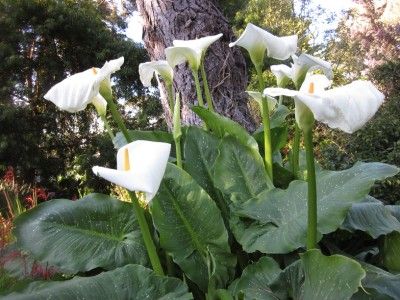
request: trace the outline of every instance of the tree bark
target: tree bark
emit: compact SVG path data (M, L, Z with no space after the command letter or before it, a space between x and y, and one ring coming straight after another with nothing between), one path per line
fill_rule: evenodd
M255 131L255 123L249 111L247 104L248 98L245 92L247 85L246 63L238 47L229 48L228 44L235 39L230 26L213 0L136 0L137 8L143 19L144 44L152 60L165 59L164 48L172 46L173 40L178 39L185 40L223 33L223 37L209 48L205 60L205 67L216 111L238 122L250 131ZM174 77L174 84L175 90L181 93L182 109L182 120L184 124L198 124L199 120L190 109L190 106L197 103L196 94L192 75L188 67L182 64L176 67ZM165 87L160 83L160 93L167 123L171 127L171 115L166 97Z

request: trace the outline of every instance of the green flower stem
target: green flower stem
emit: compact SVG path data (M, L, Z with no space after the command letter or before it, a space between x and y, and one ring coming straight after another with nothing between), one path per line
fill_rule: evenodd
M105 115L100 115L100 117L103 122L107 132L110 137L112 142L113 142L115 137L111 128L107 119Z
M313 137L312 128L303 131L306 151L307 169L308 195L308 217L307 240L307 250L315 249L317 245L317 197L316 182L315 169L313 147Z
M174 99L173 94L174 96L173 87L172 83L166 83L166 87L169 101L169 104L171 112L173 112L174 108Z
M272 156L271 137L270 126L269 111L267 99L263 96L263 92L265 88L264 81L262 75L262 70L260 66L256 66L260 92L262 96L262 103L261 108L262 120L264 128L264 152L265 150L264 156L265 164L267 173L273 182L273 172L272 163L273 165Z
M173 277L175 276L175 272L173 260L172 260L171 256L166 253L165 252L165 256L167 272L168 275Z
M154 271L159 275L164 275L164 273L157 253L156 248L151 236L150 232L149 227L145 218L143 208L139 205L138 200L136 196L133 192L129 191L128 192L134 206L134 211L140 227L142 236ZM116 123L126 139L127 143L131 143L133 141L117 108L114 102L110 97L105 98L109 108Z
M208 107L208 108L210 111L214 111L213 105L213 101L212 96L210 92L207 78L206 71L205 73L204 60L201 64L201 73L203 84L204 91Z
M279 100L278 104L281 105L282 105L283 101L283 95L280 95L279 98Z
M132 140L127 129L123 120L120 114L117 109L116 105L113 100L107 97L103 97L106 99L107 103L108 106L111 112L112 116L118 127L121 131L126 139L127 143L133 142L132 141Z
M201 88L198 75L198 71L196 70L192 70L192 72L195 82L197 96L199 104L202 107L204 107L204 103L202 95Z
M181 125L181 121L180 112L181 114L180 107L180 97L178 93L176 95L175 103L173 111L173 129L172 131L176 149L176 153L177 165L179 168L183 169L182 161L181 144L181 138L182 134Z
M135 213L142 233L142 235L153 269L157 275L165 275L161 265L156 249L155 245L152 239L148 224L145 217L143 208L139 204L138 200L134 192L128 191L128 193L134 206Z
M298 179L299 163L299 151L300 147L301 131L296 122L295 123L295 133L293 142L292 155L292 171L296 179L297 177Z
M177 166L181 169L183 169L182 159L181 146L181 139L180 137L176 139L175 140L176 152Z

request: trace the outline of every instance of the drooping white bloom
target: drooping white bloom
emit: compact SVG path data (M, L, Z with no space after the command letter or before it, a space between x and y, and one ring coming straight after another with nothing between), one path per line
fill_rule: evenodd
M292 55L293 62L292 67L292 71L291 78L297 87L301 85L305 78L307 73L310 73L314 71L319 70L323 72L325 76L329 79L333 79L333 74L332 67L331 63L314 56L308 54L302 53L300 56Z
M360 80L355 81L347 85L326 90L330 82L324 75L308 75L299 91L280 88L269 88L265 89L264 94L272 96L277 96L282 95L294 97L296 105L296 121L302 129L302 124L307 124L303 117L306 113L304 107L308 109L312 112L315 119L324 123L333 128L338 128L347 133L352 133L359 129L374 116L380 106L383 102L384 96L370 81Z
M131 191L136 191L145 192L147 204L156 194L158 190L166 168L170 152L171 145L167 143L139 140L128 144L118 150L117 155L117 169L106 168L97 166L93 167L93 172L97 175L113 183L123 187Z
M277 85L280 87L282 87L286 85L291 78L292 76L292 70L289 66L282 64L278 65L271 65L271 72L273 73L277 80Z
M166 60L159 60L157 61L153 61L139 64L139 71L140 79L144 86L149 87L151 86L151 79L153 78L154 74L155 73L163 78L163 80L169 84L172 84L173 78L173 70Z
M297 51L297 41L298 39L297 35L278 37L250 23L248 23L244 31L237 41L229 44L230 47L236 46L240 46L244 48L249 52L252 62L257 66L261 66L264 60L265 50L267 50L267 56L284 61Z
M332 79L333 77L332 65L328 62L314 56L302 53L300 56L292 55L293 62L290 67L282 64L278 65L272 65L271 70L277 79L277 83L279 87L283 87L290 78L297 87L301 87L301 85L305 78L307 74L317 70L321 70L328 79Z
M262 93L255 91L246 91L247 94L261 106L262 104ZM270 113L274 110L277 104L277 100L274 98L270 96L265 96L266 99L268 103L268 109Z
M44 98L52 102L62 110L65 110L72 113L84 110L89 103L93 102L100 111L105 111L106 103L105 99L100 95L99 91L101 83L105 80L108 81L108 85L110 85L110 75L120 69L124 61L123 57L106 62L102 68L92 68L87 70L70 76L55 85L45 94Z
M216 34L218 35L208 36L193 40L173 40L173 47L169 47L165 49L166 58L170 66L174 67L179 64L186 62L188 62L191 69L194 70L198 70L200 66L202 58L203 58L209 46L216 41L221 38L222 34Z

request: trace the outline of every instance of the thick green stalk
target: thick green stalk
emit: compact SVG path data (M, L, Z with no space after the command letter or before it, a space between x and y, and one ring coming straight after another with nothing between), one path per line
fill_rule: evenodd
M204 102L203 100L201 88L198 75L198 71L196 70L192 70L192 73L194 78L196 90L198 101L200 106L203 107L204 107Z
M135 214L139 224L144 242L154 271L159 275L164 275L164 273L153 241L150 232L148 224L145 218L143 208L139 206L138 200L136 196L133 192L129 191L128 192L134 206ZM109 97L105 98L109 108L116 123L126 139L127 143L131 143L133 141L129 133L121 116L116 107L115 103Z
M133 142L132 141L132 140L127 129L123 120L120 114L117 109L116 105L113 100L107 97L103 97L106 99L107 103L108 106L111 112L112 116L118 127L121 131L126 139L127 143Z
M176 139L175 138L176 152L177 166L181 169L183 169L182 159L181 146L181 139L180 137Z
M317 245L317 194L316 185L315 166L314 161L312 128L303 131L306 151L307 169L308 195L308 217L307 240L307 250L315 249Z
M212 96L210 92L207 78L206 71L205 73L204 61L202 61L201 66L201 73L203 84L204 91L208 107L208 108L210 111L214 111L213 105L213 101Z
M267 99L263 96L263 92L265 87L264 82L262 75L262 70L260 66L256 66L257 73L259 84L259 89L262 96L262 100L261 111L262 119L264 130L264 155L265 165L267 173L273 182L273 171L272 164L273 166L272 155L271 138L270 125L269 112L268 103Z
M107 132L110 137L113 143L115 137L111 128L105 115L100 115L100 117L103 122Z
M138 200L134 192L128 191L130 197L134 207L135 212L141 231L142 235L153 269L157 275L165 275L161 265L150 231L144 213L143 208L139 204Z
M283 95L280 95L279 98L279 100L278 104L281 105L282 105L283 101Z
M172 83L166 83L166 87L168 96L169 104L171 112L173 112L174 108L174 100L173 93L174 95L173 89L173 87Z
M182 169L183 167L182 162L181 143L182 129L181 131L180 102L180 97L178 93L177 92L176 96L174 108L173 113L173 129L172 131L176 149L176 152L177 166Z
M298 177L299 165L299 151L300 147L301 131L297 124L297 122L295 122L295 133L293 142L292 155L292 171L296 179Z

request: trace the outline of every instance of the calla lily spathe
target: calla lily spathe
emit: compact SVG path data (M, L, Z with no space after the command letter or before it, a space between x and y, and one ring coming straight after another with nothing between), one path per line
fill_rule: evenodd
M170 66L174 67L179 64L186 62L188 62L191 69L196 71L199 70L200 65L203 58L208 48L211 44L215 42L222 37L222 34L216 34L218 35L208 36L193 40L173 40L173 47L169 47L165 49L166 58Z
M278 87L284 87L288 83L292 76L292 68L289 67L289 66L282 64L278 64L280 65L271 65L270 69L271 69L272 74L273 73L277 80L277 83Z
M293 62L290 67L286 65L282 64L278 65L272 65L271 70L277 79L277 83L280 88L286 85L289 79L293 81L297 88L301 87L301 85L305 78L307 74L317 70L321 70L328 79L332 79L333 77L332 65L328 62L314 56L302 53L300 56L292 55Z
M265 52L267 49L267 56L284 61L297 51L297 42L298 38L297 35L278 37L250 23L248 23L244 31L237 41L229 44L230 47L236 46L240 46L246 49L249 53L253 64L260 67L263 63Z
M332 66L330 62L326 61L314 56L308 54L302 53L300 56L292 55L293 62L292 67L292 74L291 78L296 86L300 87L305 78L307 74L312 72L318 70L322 71L327 78L331 80L333 79L333 75Z
M307 115L306 109L311 111L315 119L326 124L332 128L337 128L348 133L352 133L364 126L373 116L383 102L384 96L370 81L360 80L355 81L347 85L325 90L330 84L330 80L323 75L307 75L299 92L297 91L280 88L265 88L264 95L275 96L283 95L293 97L296 103L296 121L300 128L305 127L301 124L308 124L307 120L304 120L304 116Z
M173 70L166 60L159 60L157 61L153 61L139 64L139 71L140 79L144 86L149 87L151 86L151 79L153 78L154 74L155 73L161 76L164 81L168 84L172 84L173 80Z
M107 85L110 85L110 75L115 72L118 71L124 62L124 58L120 56L120 58L106 62L101 69L97 68L92 68L85 71L70 76L55 85L45 94L44 98L52 102L62 110L65 110L69 112L74 113L85 109L88 104L92 102L96 107L99 112L105 112L107 103L105 99L99 94L100 86L104 80L107 81Z
M93 167L93 172L97 175L115 184L123 187L131 191L138 191L146 193L146 203L150 202L156 194L158 190L165 171L169 156L171 145L167 143L139 140L128 144L118 150L117 155L117 169L106 168L97 166Z

